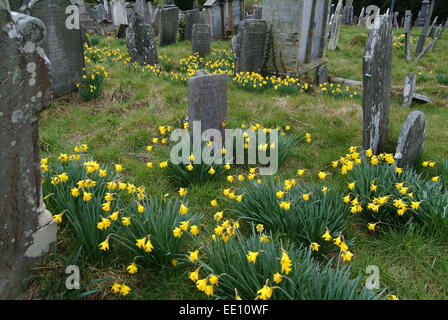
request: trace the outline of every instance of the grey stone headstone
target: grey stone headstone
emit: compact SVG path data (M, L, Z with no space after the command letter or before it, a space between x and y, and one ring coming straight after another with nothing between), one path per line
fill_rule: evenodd
M192 129L192 133L194 136L193 121L201 121L201 131L203 132L208 129L215 129L220 131L224 138L224 129L222 126L222 122L227 120L227 79L225 74L208 75L205 73L199 73L200 75L191 77L188 81L188 118Z
M128 25L128 19L126 10L126 6L124 2L124 0L111 0L110 4L110 8L112 20L114 25L119 26L122 24Z
M66 8L70 5L70 1L66 0L38 0L30 3L29 8L31 15L41 20L45 25L47 35L43 45L44 50L51 62L51 68L50 70L52 83L51 86L54 96L59 97L69 93L76 87L76 84L81 82L83 71L85 65L82 44L81 33L81 29L67 29L66 24L67 16L65 12Z
M253 18L258 19L262 19L262 10L263 8L259 6L258 8L257 6L255 13L255 17Z
M200 57L204 58L210 54L211 50L211 35L210 26L206 24L194 24L192 31L192 52L193 56L196 52Z
M336 50L339 38L341 24L342 22L342 0L339 0L331 23L331 31L330 38L328 46L328 50L332 51Z
M243 20L240 25L237 41L237 50L235 62L235 73L246 72L253 72L261 74L265 61L265 57L267 34L267 25L265 21L261 20Z
M435 17L433 22L430 28L430 30L428 34L428 37L432 39L434 38L436 30L436 25L438 18L439 17Z
M150 24L151 24L152 19L149 6L146 2L146 0L137 0L134 5L133 14L137 13L138 14L142 17L145 23Z
M237 47L238 35L236 35L232 37L231 42L231 46L232 52L236 54L237 52Z
M432 14L435 4L435 0L433 0L430 5L429 9L427 12L424 25L418 41L415 54L418 55L423 51L424 47L428 34L430 21L431 21Z
M405 17L404 27L405 41L405 57L407 61L410 61L411 60L410 51L410 39L411 33L410 35L411 30L412 18L412 11L410 10L406 10Z
M345 7L343 9L342 16L343 14L342 23L342 24L347 25L352 25L353 23L353 15L354 9L353 5L350 4L348 0L347 3Z
M168 45L176 42L177 37L178 21L179 8L174 6L170 7L166 7L161 10L160 20L160 24L159 45L161 46Z
M158 56L153 32L152 28L149 24L145 22L143 17L138 14L134 14L131 18L130 24L126 30L126 39L129 55L132 62L136 62L143 66L145 64L152 65L158 64Z
M365 17L365 7L363 7L361 11L360 15L358 19L358 26L365 26L364 15Z
M157 37L159 36L160 30L160 25L161 9L160 7L156 7L154 11L154 12L151 25L152 25L154 31L154 35Z
M428 97L424 95L420 94L414 93L413 97L413 101L420 103L431 103L434 101Z
M193 26L200 23L200 10L198 9L192 9L194 10L189 10L185 12L185 26L184 39L190 41L192 40L192 36Z
M29 269L39 263L50 250L50 246L56 241L57 225L43 203L41 184L41 174L38 123L40 112L49 105L50 95L50 78L49 71L50 63L41 47L45 34L44 24L37 18L17 13L12 18L9 11L5 10L5 1L0 1L0 71L0 95L1 99L0 120L0 180L0 225L2 229L0 233L0 300L20 298L26 288L25 278Z
M364 150L371 148L374 154L381 153L388 140L389 134L390 103L392 78L392 59L393 35L391 19L386 14L379 17L379 29L370 29L366 42L366 46L363 61L363 146Z
M440 30L437 35L436 40L434 42L433 47L432 45L431 51L435 51L434 50L438 42L441 38L442 37L445 30L447 29L448 25L448 19L445 23L445 24Z
M414 166L419 158L423 150L426 133L425 130L425 116L423 112L419 111L412 111L403 124L399 138L397 147L394 158L396 166L401 168Z
M408 107L410 107L411 103L412 103L413 97L415 91L417 76L416 74L408 74L406 77L403 94L403 106Z
M429 0L423 0L421 6L421 8L418 15L417 20L415 23L415 27L423 27L425 23L428 10L430 2Z
M231 3L232 5L232 12L233 22L234 34L237 34L239 31L239 27L242 20L242 14L243 16L242 7L242 2L244 1L239 0L235 0ZM259 12L259 16L261 16L261 12Z

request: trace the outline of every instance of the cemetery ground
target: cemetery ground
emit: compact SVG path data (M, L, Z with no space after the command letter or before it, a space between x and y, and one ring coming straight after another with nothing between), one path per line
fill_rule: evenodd
M50 172L61 154L72 155L75 147L87 143L87 153L102 166L120 164L125 168L120 174L125 182L144 187L147 195L160 199L181 199L178 186L167 179L167 170L159 167L160 163L167 160L168 147L161 142L160 126L182 127L188 112L188 88L185 81L153 75L149 76L129 64L125 65L123 57L119 62L104 61L88 62L87 74L99 63L107 72L102 91L96 99L84 103L78 92L54 101L51 107L42 113L40 124L40 144L43 158L49 158ZM301 141L272 178L282 181L294 178L299 183L317 184L340 193L341 198L349 193L347 175L341 175L339 168L332 167L332 162L347 154L350 146L362 146L362 88L351 87L347 90L344 84L307 89L302 93L281 92L272 87L266 89L245 90L228 78L228 128L238 128L258 124L270 128L290 126L286 136L296 135L303 138L306 132L311 135L311 142ZM80 239L76 238L66 218L63 214L59 227L57 248L44 265L28 276L31 281L26 294L27 298L73 298L96 288L86 299L208 299L207 295L197 290L189 275L196 268L188 259L188 252L203 248L192 235L186 240L176 267L166 267L162 270L137 259L138 273L130 274L127 269L137 256L113 240L108 251L97 250L99 254L93 261L82 254L76 259ZM367 208L361 214L351 214L349 207L344 213L347 217L347 228L343 234L353 254L351 261L339 263L351 266L352 278L361 273L361 284L366 283L366 266L375 265L380 269L380 292L384 289L383 299L393 295L401 299L448 299L446 276L448 269L448 241L441 229L413 223L404 227L389 228L386 224L377 224L374 232L368 229L366 220ZM385 152L394 153L403 122L412 110L424 111L426 118L426 140L423 154L416 168L429 182L433 176L442 176L441 181L447 188L448 122L448 41L446 35L439 43L435 51L430 52L415 65L406 61L398 37L400 31L394 30L397 39L394 46L390 141ZM222 193L227 188L239 188L240 183L236 177L232 184L226 180L226 175L245 175L244 183L248 182L248 167L233 166L224 176L203 184L186 186L187 192L184 199L190 213L202 216L200 234L212 233L216 223L214 216L216 212L224 211L224 219L239 219L231 209L235 207ZM329 76L362 81L362 59L368 30L362 27L342 26L338 49L327 53L329 60ZM162 67L170 73L180 67L179 60L191 56L191 42L179 42L158 49ZM402 89L407 73L418 73L416 91L432 98L434 103L424 104L413 103L410 110L402 107ZM93 285L78 292L65 289L65 265L74 264L80 267L82 285ZM112 38L91 36L92 47L112 52L118 48L121 53L127 52L125 41ZM230 41L212 42L212 48L219 51L218 55L230 55ZM116 294L111 290L114 280L131 288L128 295ZM312 253L319 262L334 257L333 264L338 260L339 252L330 250L328 254ZM252 234L252 227L248 220L240 218L240 232L246 236ZM272 232L272 241L279 243L288 237L266 229L267 236ZM59 214L50 201L54 195L45 194L47 205L54 215ZM412 31L414 49L421 29L417 28ZM435 167L422 166L423 161L436 161ZM323 181L317 176L320 171L330 173ZM298 176L297 169L307 169L302 177ZM258 293L254 292L252 297L242 295L242 299L254 299ZM201 278L208 275L205 266L201 271ZM211 238L206 236L200 241L211 242ZM214 208L211 203L215 198L218 204ZM45 184L52 177L47 172ZM153 162L153 167L148 169L147 162ZM201 249L200 256L206 260ZM152 138L159 138L156 144ZM146 150L152 144L153 150Z

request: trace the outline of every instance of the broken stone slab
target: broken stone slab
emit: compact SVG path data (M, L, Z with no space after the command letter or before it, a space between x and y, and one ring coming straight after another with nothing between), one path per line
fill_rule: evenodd
M401 168L414 166L418 160L422 153L426 134L425 127L425 116L423 112L419 111L412 111L404 123L401 130L394 158L396 166Z
M334 78L334 81L340 83L341 83L354 87L362 88L363 87L363 83L364 82L355 80L340 78Z
M403 106L408 107L411 105L413 98L416 85L417 75L415 74L409 74L406 76L403 94Z
M414 93L413 96L413 101L415 101L421 103L432 103L433 101L433 100L426 96L421 94Z

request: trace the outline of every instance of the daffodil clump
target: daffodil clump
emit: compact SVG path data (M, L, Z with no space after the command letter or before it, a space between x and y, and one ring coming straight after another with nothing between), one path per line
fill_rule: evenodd
M100 65L95 65L91 73L85 74L83 76L80 84L77 85L81 99L85 102L91 101L97 99L100 94L102 90L104 80L109 76L104 66Z
M221 299L252 300L269 300L273 299L292 300L312 300L333 299L341 300L362 299L380 299L383 292L376 293L361 286L361 275L353 279L350 274L350 266L341 266L339 262L336 267L330 267L331 262L327 264L321 264L311 257L311 250L290 245L284 248L276 241L261 231L255 231L247 238L243 237L237 228L232 236L226 240L220 237L213 237L211 244L190 253L188 257L192 267L188 277L195 285L197 289L206 295Z
M340 97L352 99L357 98L362 98L362 95L357 91L348 86L341 86L341 84L325 83L319 85L319 89L321 93L331 96L336 97Z

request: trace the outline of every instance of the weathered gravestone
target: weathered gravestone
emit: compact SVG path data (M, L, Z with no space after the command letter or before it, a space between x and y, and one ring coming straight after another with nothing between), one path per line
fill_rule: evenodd
M404 27L405 41L405 56L406 60L410 61L411 60L410 49L410 43L412 18L412 11L410 10L406 10L405 17Z
M137 0L134 5L133 14L137 13L138 14L142 17L144 22L148 24L151 24L152 20L152 16L151 15L149 6L151 5L146 3L146 0Z
M193 121L200 121L202 133L203 132L208 129L215 129L219 131L224 138L224 130L222 123L227 120L227 79L225 74L208 75L208 73L204 70L200 70L197 76L191 77L188 81L188 117L193 136L195 135Z
M192 32L192 53L193 55L197 53L200 57L204 58L210 54L211 48L211 35L210 26L206 24L194 24Z
M1 153L0 164L0 224L2 231L0 235L0 299L9 299L20 298L26 284L24 280L28 269L41 261L56 240L57 226L51 215L45 208L42 198L40 156L38 129L39 114L50 103L50 87L49 62L41 45L45 35L45 25L36 18L17 13L12 17L6 8L5 1L1 0L0 5L0 76L0 149Z
M434 50L438 42L443 35L444 31L447 29L448 25L448 19L445 23L445 24L440 30L437 35L436 40L435 40L433 45L431 49L431 51L435 51Z
M365 26L365 7L363 7L361 11L359 16L357 25L360 26Z
M160 27L161 13L161 9L160 7L156 7L154 11L154 12L151 25L152 25L154 31L154 35L157 36L159 36L160 32Z
M397 146L394 158L395 158L395 165L401 168L414 166L419 158L423 150L426 132L425 131L425 116L423 112L419 111L413 111L406 119L402 127Z
M336 50L339 38L340 31L342 20L342 6L343 8L342 0L339 0L334 14L332 17L331 25L330 38L328 46L328 50L332 51Z
M71 92L82 79L83 69L85 65L82 45L81 30L74 28L69 30L66 26L66 20L68 16L65 9L71 4L69 0L36 0L29 3L27 13L39 19L45 24L46 32L46 37L42 46L51 63L51 86L54 97L59 97Z
M363 146L364 150L371 148L374 154L381 153L388 140L389 134L390 103L392 76L392 59L393 35L391 19L388 15L383 15L378 17L378 25L370 30L366 42L366 46L363 61Z
M191 10L187 10L185 13L185 21L184 40L192 41L192 36L193 26L200 23L200 10L198 9L193 9Z
M161 10L160 20L160 24L159 45L161 46L168 45L176 42L177 36L179 7L173 6L171 7L166 7Z
M342 22L343 24L348 25L352 25L353 23L353 12L354 14L353 0L346 0L346 4L344 7L342 15L343 15Z
M431 22L432 13L434 8L435 2L435 0L433 0L430 5L429 9L426 16L424 25L418 41L415 54L418 55L423 51L424 47L428 35L430 20Z
M415 27L423 27L425 23L428 10L430 2L429 0L423 0L421 4L421 8L418 15L417 19L415 23Z
M129 55L132 62L136 62L143 66L145 64L152 65L158 64L158 56L153 32L152 28L149 24L145 22L143 17L138 14L134 14L131 18L130 24L126 30L126 39Z
M269 58L266 64L266 71L273 74L299 76L304 73L308 73L317 81L317 75L319 68L327 64L327 60L324 56L327 38L326 38L329 15L329 0L323 0L309 1L307 0L263 0L263 20L266 21L270 35L268 42L268 54Z
M126 10L126 6L124 0L111 0L110 4L110 8L112 20L114 25L119 26L123 24L126 25L128 24L128 20Z
M261 20L244 20L240 23L239 32L237 37L235 67L235 73L246 72L253 72L261 74L265 61L265 56L267 36L267 25L265 21Z
M430 28L430 30L428 34L428 38L434 39L433 38L435 37L436 29L436 25L438 18L438 17L437 15L434 19L434 20Z
M417 75L415 74L408 74L406 77L403 94L403 105L406 107L410 107L410 106L412 102L415 90L416 85Z
M208 0L204 3L202 12L204 17L205 23L209 25L211 29L212 40L217 40L222 39L225 35L224 11L224 3L218 0Z

